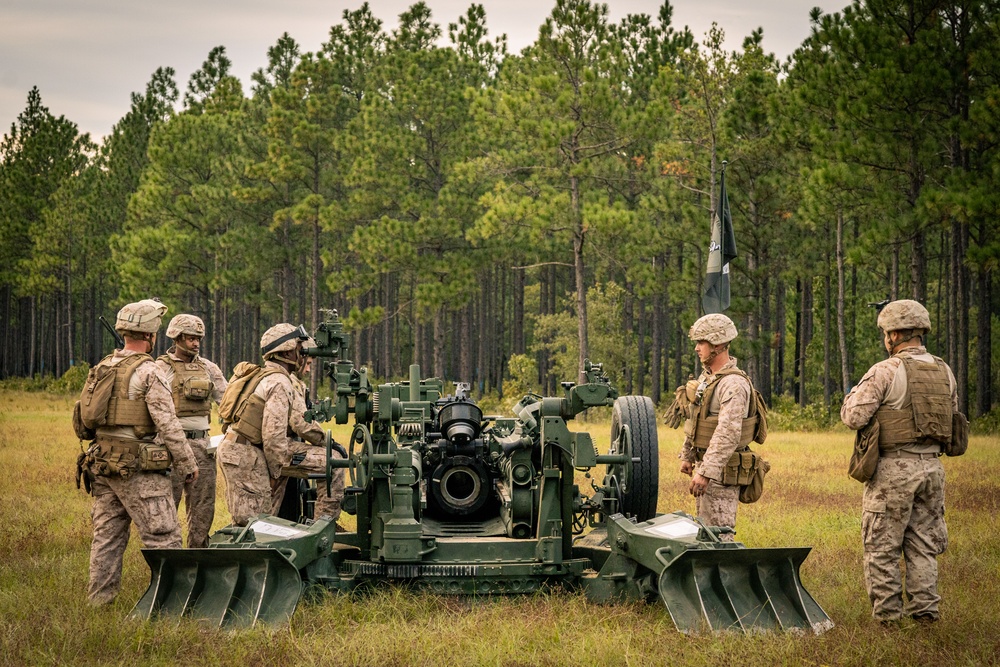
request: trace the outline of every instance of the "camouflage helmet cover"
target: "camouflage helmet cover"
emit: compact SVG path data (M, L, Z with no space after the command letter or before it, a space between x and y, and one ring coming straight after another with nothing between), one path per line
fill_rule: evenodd
M722 314L708 314L698 319L691 327L688 334L690 339L696 342L704 340L713 345L722 345L735 339L738 335L736 327L730 318Z
M288 323L279 323L266 330L260 340L261 353L265 358L276 353L294 350L300 341L304 347L314 347L315 343L306 333L302 326L297 327Z
M116 317L115 329L120 332L125 331L147 333L156 333L161 325L161 318L167 310L167 306L157 300L151 299L146 299L141 301L127 304L120 309Z
M178 314L171 319L167 327L166 334L167 338L175 339L182 335L188 335L204 337L205 333L205 328L203 320L195 315L187 314Z
M922 304L913 300L905 299L891 302L880 311L877 321L878 327L885 332L915 329L922 329L928 332L932 329L928 311Z

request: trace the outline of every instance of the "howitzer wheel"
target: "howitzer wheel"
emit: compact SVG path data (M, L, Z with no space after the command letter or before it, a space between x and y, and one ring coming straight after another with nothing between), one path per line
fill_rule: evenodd
M632 460L627 463L608 465L608 477L614 477L619 490L619 511L640 521L648 520L655 515L658 495L658 441L655 408L650 398L643 396L622 396L614 401L611 430L612 453L628 454Z

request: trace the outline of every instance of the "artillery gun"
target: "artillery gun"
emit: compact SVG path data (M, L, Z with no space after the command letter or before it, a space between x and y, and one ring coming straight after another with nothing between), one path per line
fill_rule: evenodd
M548 583L582 589L592 601L661 600L679 631L787 629L825 630L833 623L802 585L798 571L810 548L751 549L719 538L724 528L712 527L683 512L657 515L658 447L654 406L646 396L619 396L598 363L585 364L586 383L563 382L563 397L524 396L509 417L484 416L462 383L447 397L440 379L422 379L418 366L411 366L408 381L371 386L365 368L357 368L346 358L350 338L333 312L314 334L317 345L306 353L319 358L336 394L311 406L308 418L345 424L355 416L347 459L332 457L332 436L327 432L327 472L321 479L301 480L292 517L261 515L244 527L229 526L215 533L206 549L143 549L151 574L151 584L132 612L134 617L189 616L227 627L287 622L306 588L347 591L367 582L401 582L447 594L504 594L534 592ZM337 467L346 468L350 478L343 510L357 516L357 531L339 533L329 517L311 517L316 484L328 484ZM609 453L599 454L589 433L569 431L568 423L585 410L599 405L613 408ZM575 478L578 471L590 486L583 492ZM605 469L599 483L591 471Z

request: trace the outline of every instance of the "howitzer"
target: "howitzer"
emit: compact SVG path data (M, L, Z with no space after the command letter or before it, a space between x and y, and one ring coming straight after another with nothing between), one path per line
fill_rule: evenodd
M810 549L752 549L718 538L725 529L709 526L682 512L656 514L659 458L654 406L647 396L620 396L597 363L585 363L585 384L563 383L562 397L523 396L510 417L484 416L462 383L447 397L440 379L422 379L418 366L411 366L408 381L371 385L364 369L356 369L346 356L349 341L334 313L317 331L310 354L322 360L323 372L331 378L336 397L313 405L312 417L354 422L347 459L331 457L332 438L327 431L327 472L317 483L328 482L336 468L346 468L351 479L343 509L357 516L357 531L338 533L329 517L312 517L309 501L303 516L289 518L261 515L244 527L227 527L214 534L207 549L143 549L152 573L150 586L133 611L133 616L182 615L202 618L226 627L290 619L304 587L315 586L345 592L365 582L404 582L440 593L497 594L533 592L550 583L583 589L592 601L660 600L680 630L825 629L833 624L800 582L799 568ZM609 452L600 454L589 433L570 431L569 423L588 408L601 406L613 410ZM586 473L584 490L577 482L575 472ZM602 466L604 475L590 474Z

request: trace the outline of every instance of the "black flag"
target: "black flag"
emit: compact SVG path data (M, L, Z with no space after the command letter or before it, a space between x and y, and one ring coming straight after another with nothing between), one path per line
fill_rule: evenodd
M707 264L705 286L702 302L705 313L721 313L730 307L730 261L738 256L725 182L725 161L723 166L717 210L713 214L711 229L711 239Z

